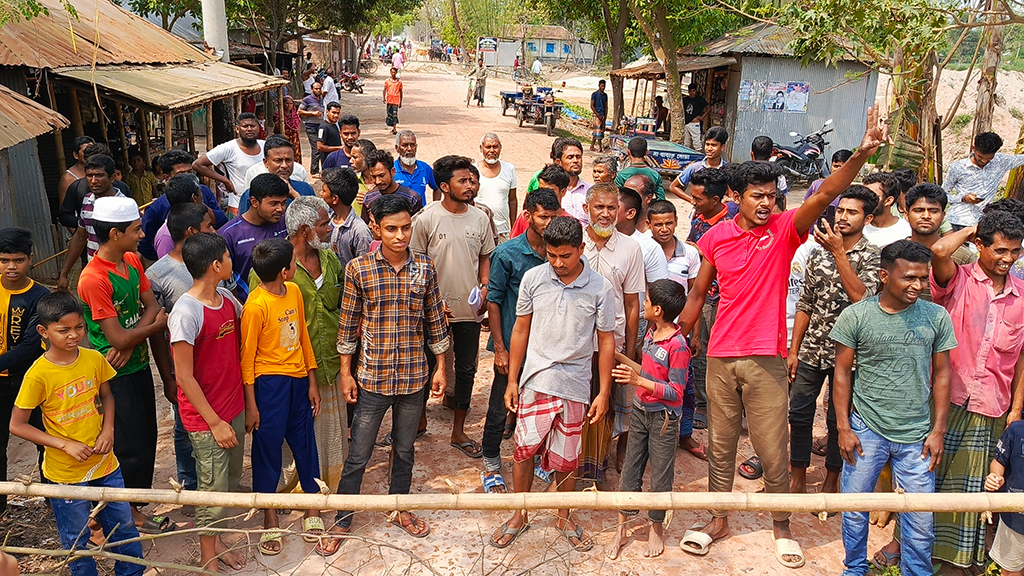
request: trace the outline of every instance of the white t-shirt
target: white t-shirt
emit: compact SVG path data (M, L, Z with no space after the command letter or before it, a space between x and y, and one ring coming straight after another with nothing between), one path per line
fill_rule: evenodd
M475 201L483 204L491 209L496 230L499 234L506 234L510 233L509 194L511 189L516 188L517 182L514 164L499 160L500 164L500 171L498 175L492 178L481 175L480 180L479 191ZM478 170L482 167L481 162L477 162Z
M324 111L324 118L326 118L327 105L332 102L339 102L340 100L335 81L329 76L326 75L322 83Z
M699 252L696 247L691 244L677 240L677 248L676 253L679 254L679 247L682 247L682 254L672 258L667 262L668 278L682 285L684 289L684 293L688 293L689 285L689 281L695 279L699 272L701 264L701 257Z
M542 64L540 59L535 59L533 64L531 70L533 74L538 75L542 72Z
M812 252L820 247L813 239L813 235L797 249L791 264L786 304L787 324L787 347L791 344L797 304L799 300L804 281L807 261Z
M305 95L309 95L312 94L312 86L315 82L315 78L313 74L311 74L307 79L303 81L303 84Z
M643 261L646 281L649 284L661 279L668 278L668 274L667 263L664 252L660 245L649 234L635 230L631 237L639 243L643 257Z
M894 224L885 228L878 228L871 224L867 224L864 228L863 233L864 237L870 242L881 248L899 240L908 238L912 233L912 228L906 220L901 218Z
M253 165L246 171L245 178L245 187L242 193L250 188L252 180L257 176L269 172L262 161ZM309 184L309 175L307 170L299 163L295 162L293 166L293 170L290 179L295 180L300 180Z
M234 187L235 194L227 193L228 207L237 208L242 194L247 189L246 180L246 173L253 164L262 164L264 140L257 140L261 152L255 155L246 154L240 148L235 138L214 147L206 153L208 160L215 166L223 166L229 179Z

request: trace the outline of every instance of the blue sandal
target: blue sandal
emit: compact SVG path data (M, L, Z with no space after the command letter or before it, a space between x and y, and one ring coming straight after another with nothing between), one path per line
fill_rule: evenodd
M500 473L496 472L486 473L488 472L481 472L481 479L484 490L484 492L489 494L494 493L508 493L507 487ZM496 488L500 486L503 489L499 492L496 492Z

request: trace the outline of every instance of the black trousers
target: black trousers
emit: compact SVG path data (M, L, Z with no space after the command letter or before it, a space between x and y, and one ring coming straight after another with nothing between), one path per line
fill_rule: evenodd
M0 422L0 458L3 468L3 481L8 480L8 461L7 448L10 437L10 420L16 398L20 389L20 381L0 376ZM41 411L38 407L31 412L29 423L39 429L44 430ZM0 515L7 510L7 496L3 494L0 498ZM43 455L44 447L37 445L38 455L38 462L40 466L40 474L42 478L41 466Z
M109 384L115 403L114 440L113 451L118 460L126 488L150 489L152 485L156 457L157 429L154 382L151 370L148 366L144 370L112 379ZM139 508L147 503L132 503Z
M832 396L834 369L824 370L799 361L796 376L790 388L790 401L789 420L791 428L791 466L795 468L807 468L810 464L813 439L813 427L817 399L827 378L829 388L829 398L826 417L828 436L826 455L826 469L833 472L842 472L843 461L839 451L837 421Z

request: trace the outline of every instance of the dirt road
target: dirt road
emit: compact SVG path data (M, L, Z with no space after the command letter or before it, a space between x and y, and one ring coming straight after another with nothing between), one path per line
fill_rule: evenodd
M425 514L432 526L432 534L419 541L388 524L382 514L358 513L353 526L357 540L350 541L328 562L312 553L312 547L296 536L286 537L282 555L262 558L253 548L245 574L426 574L591 574L635 576L661 574L781 575L791 573L774 559L770 517L766 514L732 514L732 538L714 545L708 557L694 557L677 547L685 529L708 516L704 513L684 512L674 514L666 530L667 547L663 558L644 559L645 542L630 541L619 561L606 561L603 551L615 526L615 512L578 511L575 518L597 537L593 552L573 553L554 528L551 513L534 515L531 529L513 547L498 552L486 542L507 515L487 512L433 512ZM419 136L419 156L428 162L446 154L463 154L477 159L480 137L489 130L500 135L504 145L502 158L516 164L521 201L530 176L546 162L551 141L540 128L518 128L512 117L501 117L497 96L499 89L512 83L489 79L486 108L465 107L466 81L455 75L406 73L401 128L413 129ZM415 493L480 492L481 461L468 458L449 446L451 412L431 401L428 433L417 442L417 460L412 487ZM808 557L804 572L838 574L843 568L839 516L822 522L807 513L793 517L793 530ZM363 137L393 151L393 138L383 123L385 110L380 98L383 76L368 79L365 94L342 94L343 111L361 117ZM493 372L491 355L482 348L467 433L473 438L480 439ZM168 404L159 393L160 441L154 486L164 488L174 472L171 413ZM188 564L196 561L196 537L181 534L148 546L148 559ZM705 491L707 486L707 464L682 451L676 456L676 491ZM373 494L387 493L388 454L382 447L375 452L366 473L362 491ZM34 450L22 442L12 442L12 476L30 470ZM808 475L812 490L817 489L823 475L823 460L815 455ZM869 549L873 551L888 540L890 531L872 530ZM760 484L736 477L737 491L757 491ZM511 441L503 444L506 478L511 478ZM741 439L739 462L753 453L745 436ZM234 521L232 527L258 528L259 515L247 522ZM283 519L297 529L301 518L297 511ZM179 521L187 520L176 510L160 509ZM589 180L592 156L588 151L584 177ZM251 487L248 458L242 484ZM706 433L698 430L696 438L706 442ZM544 490L547 486L538 481L533 490ZM380 438L391 428L386 419ZM688 212L680 214L680 221L688 222ZM611 485L619 483L612 471ZM429 569L412 558L428 563Z

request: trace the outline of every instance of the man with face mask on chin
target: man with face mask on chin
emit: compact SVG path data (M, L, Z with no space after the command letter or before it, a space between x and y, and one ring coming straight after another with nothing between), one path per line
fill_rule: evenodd
M480 191L475 201L486 206L493 212L493 219L499 239L499 243L508 240L511 226L510 216L518 214L516 171L512 164L500 159L502 145L499 137L493 133L487 133L482 137L480 148L483 159L475 164L480 172Z
M441 193L435 181L433 170L429 164L417 159L417 136L412 130L400 130L396 136L395 145L397 157L394 162L394 181L412 190L420 196L422 206L426 206L428 202L426 193L428 186L432 191L432 198L435 202L441 199Z

